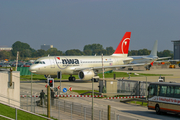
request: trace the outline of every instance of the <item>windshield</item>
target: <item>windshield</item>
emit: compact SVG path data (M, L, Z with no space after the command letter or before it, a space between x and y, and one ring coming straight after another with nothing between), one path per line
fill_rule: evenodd
M43 61L35 61L34 65L35 64L45 64L45 62Z
M150 98L156 95L157 95L157 85L151 85L148 87L148 91L149 95L148 93L148 98Z

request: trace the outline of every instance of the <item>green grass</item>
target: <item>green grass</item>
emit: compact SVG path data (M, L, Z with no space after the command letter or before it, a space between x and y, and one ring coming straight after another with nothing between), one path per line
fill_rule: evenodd
M132 101L128 103L138 104L136 105L146 106L147 108L147 102L134 101Z
M80 94L91 91L92 93L92 90L72 90L72 92L76 92L76 93ZM94 90L94 92L100 92L98 90ZM85 94L87 95L91 95L91 93L87 93L89 94Z
M47 119L43 118L30 114L20 110L17 110L17 119L20 120L45 120ZM8 106L1 104L0 105L0 114L4 116L11 117L9 118L15 119L15 108L12 108ZM0 117L1 120L8 120L6 118ZM45 116L44 114L43 116Z
M130 76L125 72L113 72L111 73L106 73L104 74L105 78L113 78L114 76L114 74L116 74L116 78L121 77L128 77ZM137 73L140 75L137 76L133 74L130 75L131 77L135 77L150 76L161 76L159 75L164 76L172 76L172 74L149 74ZM44 80L47 79L43 76L45 75L33 75L33 80ZM31 79L31 75L24 75L19 79L24 80L30 80ZM69 77L69 75L62 75L62 79L68 79ZM100 78L103 78L103 74L98 74ZM77 79L79 79L78 75L72 75ZM56 78L55 78L55 80L60 80Z

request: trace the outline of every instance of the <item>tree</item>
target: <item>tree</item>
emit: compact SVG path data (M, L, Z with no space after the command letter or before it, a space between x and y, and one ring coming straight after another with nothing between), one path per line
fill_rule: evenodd
M157 53L157 56L160 57L169 57L169 55L172 59L174 57L173 53L169 50L163 50L165 51L161 51Z
M0 51L0 58L4 60L4 59L8 59L8 60L12 58L12 52L10 51Z
M13 50L12 51L13 56L16 56L17 55L17 51L19 51L20 52L20 56L23 57L31 57L32 52L36 51L35 50L31 48L29 44L18 41L16 41L12 46Z
M62 51L57 50L57 48L51 48L49 49L45 52L48 52L46 53L52 56L58 56L63 55Z
M73 49L71 50L67 50L65 53L65 55L69 56L74 55L84 55L83 52L77 49Z
M113 54L115 50L114 51L113 47L106 47L106 49L107 53L106 51L107 55L112 55Z
M101 54L106 55L107 55L107 51L103 49L104 50L96 49L95 49L92 54L95 55L103 55Z
M84 50L84 54L87 55L92 55L92 50Z
M47 56L48 55L45 50L40 49L38 50L37 51L33 53L33 57L40 57Z
M138 50L131 50L131 55L133 56L138 55Z
M87 49L90 53L92 53L91 55L94 55L97 51L98 50L104 50L102 45L98 44L93 44L91 45L85 45L83 51L85 53L87 53ZM90 52L90 51L91 51L92 52ZM96 52L95 53L95 51L96 51Z

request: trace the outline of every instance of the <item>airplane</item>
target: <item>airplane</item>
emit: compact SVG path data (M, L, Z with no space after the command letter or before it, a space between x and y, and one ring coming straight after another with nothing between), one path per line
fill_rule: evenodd
M57 72L60 71L61 71L62 74L66 74L70 75L69 80L70 81L75 81L75 77L71 76L74 75L78 75L81 80L89 80L94 79L95 82L97 82L99 78L98 73L102 73L103 72L102 65L104 69L104 72L107 71L113 70L119 67L126 67L130 65L127 65L133 61L133 58L129 57L127 57L128 53L129 46L130 40L131 32L126 32L123 37L114 53L112 55L108 56L48 56L37 59L33 65L31 65L29 69L32 73L45 75L45 77L53 77L53 78L57 77Z
M154 44L153 49L151 51L150 55L146 56L127 56L133 58L133 61L130 63L134 65L134 64L145 63L146 64L145 68L147 69L145 70L150 70L150 67L153 66L153 63L158 60L163 59L167 59L172 57L163 57L159 58L157 55L158 40L156 40ZM129 70L133 70L133 67L132 66L127 69Z

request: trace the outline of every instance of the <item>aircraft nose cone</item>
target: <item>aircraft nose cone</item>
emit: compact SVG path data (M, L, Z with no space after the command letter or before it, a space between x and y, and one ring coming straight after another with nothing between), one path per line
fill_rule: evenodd
M36 73L36 70L34 66L32 65L29 67L29 71L33 73Z

